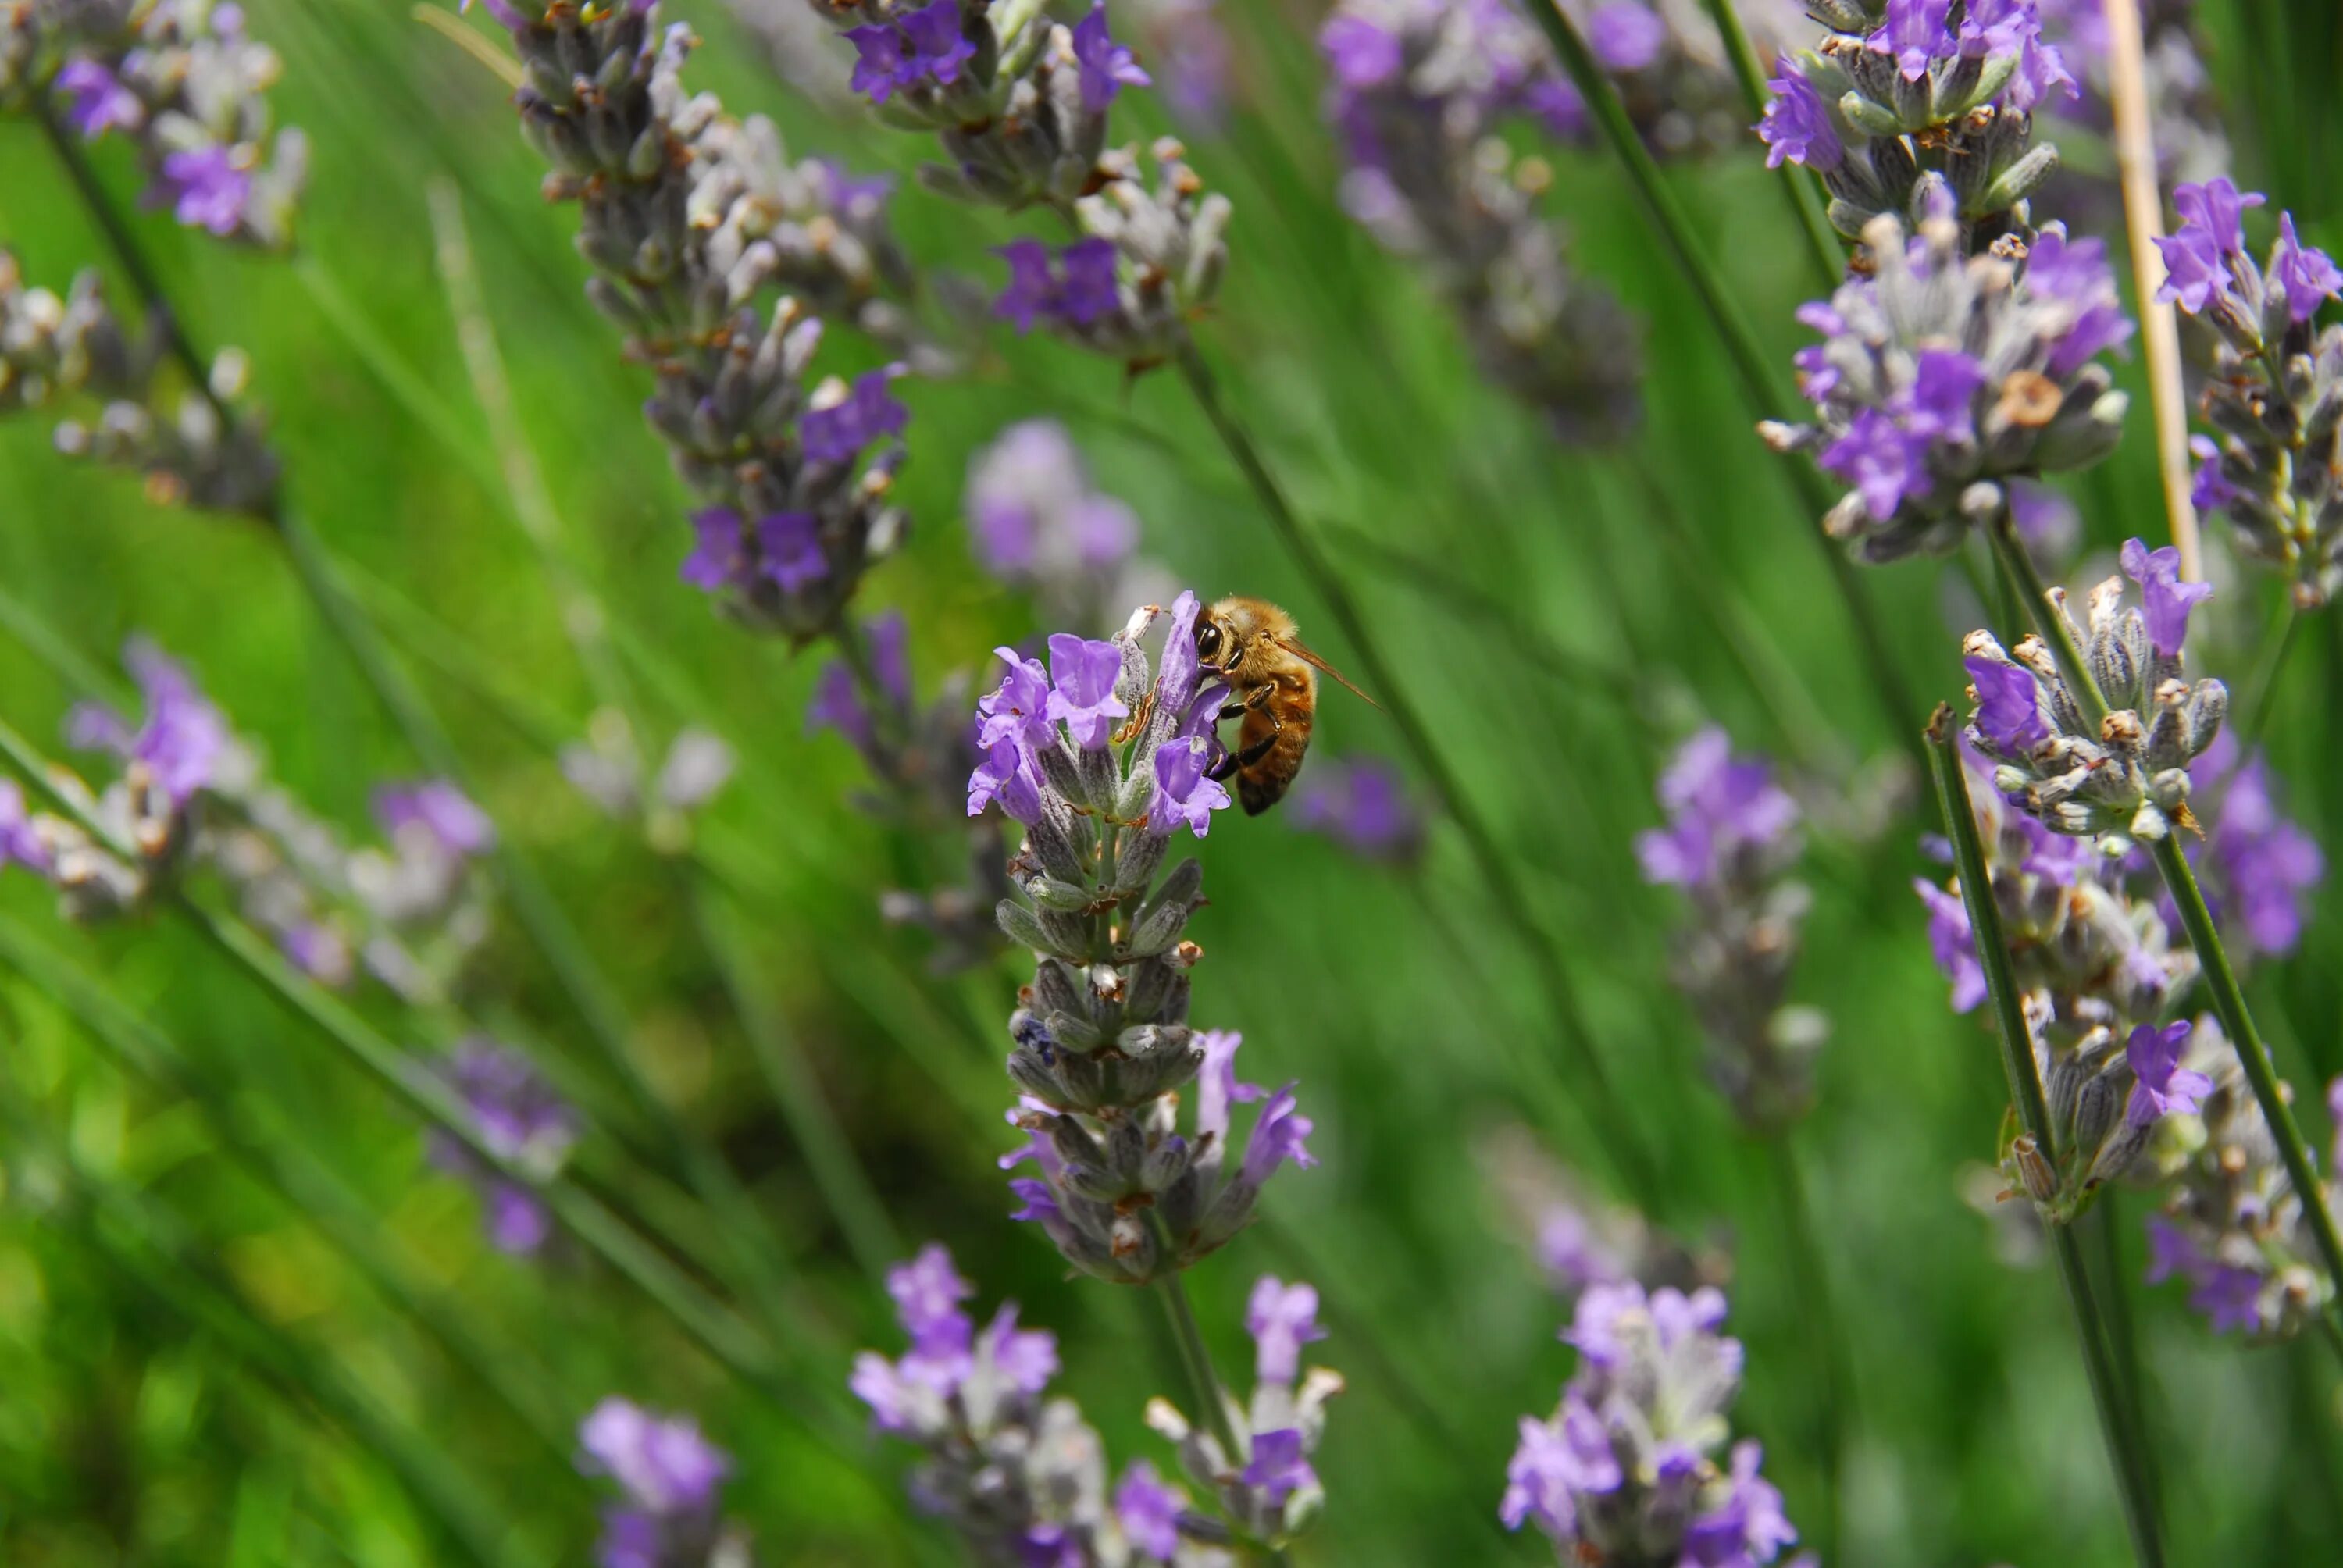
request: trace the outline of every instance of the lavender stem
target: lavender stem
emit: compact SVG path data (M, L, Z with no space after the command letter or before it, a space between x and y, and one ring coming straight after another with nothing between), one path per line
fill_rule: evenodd
M1181 1270L1168 1271L1157 1283L1190 1385L1191 1397L1200 1407L1205 1423L1230 1464L1239 1464L1244 1457L1236 1440L1223 1394L1183 1285ZM1289 1561L1282 1548L1268 1548L1264 1554L1270 1563L1282 1568ZM1171 1241L1156 1220L1158 1245L1169 1251Z
M1825 294L1839 285L1845 276L1845 256L1843 242L1830 226L1824 207L1808 174L1786 162L1781 166L1782 188L1806 240L1820 284ZM1768 96L1759 61L1735 0L1703 0L1704 8L1716 27L1750 113L1757 119L1763 119Z
M1815 1399L1820 1436L1819 1467L1825 1492L1814 1543L1825 1563L1840 1562L1839 1543L1843 1523L1843 1487L1852 1392L1845 1359L1845 1345L1804 1176L1795 1150L1785 1132L1763 1138L1780 1207L1790 1271L1797 1281L1817 1388Z
M2020 996L2011 964L1956 743L1952 710L1940 704L1927 727L1928 753L1975 945L1986 979L2005 1070L2024 1137L2046 1157L2053 1148L2051 1124ZM2086 1367L2137 1558L2142 1568L2159 1568L2164 1560L2152 1479L2144 1457L2145 1444L2108 1354L2100 1312L2071 1225L2045 1222L2070 1302Z

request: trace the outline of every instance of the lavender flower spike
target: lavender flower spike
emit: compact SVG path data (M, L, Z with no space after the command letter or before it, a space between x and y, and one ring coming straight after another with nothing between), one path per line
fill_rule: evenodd
M490 8L510 29L527 79L515 96L525 140L550 165L547 195L578 204L580 252L594 269L588 297L626 336L628 357L651 367L658 382L644 411L699 505L683 576L730 616L800 642L837 628L864 573L899 542L905 522L889 498L908 413L890 389L892 368L847 382L811 375L826 315L850 317L885 338L901 339L908 272L886 228L882 202L862 198L820 160L790 165L769 121L731 119L714 97L685 88L682 69L695 41L688 26L660 28L655 2L590 7L506 0ZM923 32L922 70L945 71L950 47ZM950 35L958 7L947 0L933 15Z
M1787 874L1800 854L1796 804L1776 785L1765 760L1735 758L1724 730L1712 727L1688 739L1658 785L1669 825L1640 834L1635 845L1647 880L1682 888L1692 906L1692 918L1672 968L1703 1023L1710 1073L1745 1125L1776 1129L1801 1113L1812 1096L1812 1060L1828 1032L1827 1021L1813 1009L1786 1004L1787 986L1810 894Z
M2211 363L2198 383L2199 415L2214 433L2191 441L2201 460L2194 490L2198 506L2227 518L2240 552L2285 574L2298 608L2323 607L2343 581L2343 323L2318 324L2318 311L2343 288L2343 274L2325 254L2301 245L2290 214L2280 214L2280 238L2259 267L2246 249L2239 215L2263 199L2220 180L2179 186L2174 198L2184 221L2162 244L2169 278L2162 293L2211 330Z
M1174 1563L1184 1568L1227 1568L1228 1558L1182 1533L1201 1526L1184 1492L1163 1483L1147 1461L1133 1462L1109 1495L1103 1444L1071 1398L1046 1396L1059 1366L1055 1338L1046 1331L1019 1329L1014 1303L1005 1303L981 1328L960 1305L974 1293L940 1244L930 1243L915 1261L890 1270L889 1282L910 1347L898 1360L868 1350L857 1356L849 1386L871 1410L874 1427L923 1451L909 1487L918 1507L948 1522L979 1560L988 1563L1062 1564Z
M1326 1402L1345 1388L1341 1374L1323 1367L1301 1368L1301 1347L1326 1336L1314 1322L1319 1299L1313 1287L1262 1277L1252 1293L1245 1323L1257 1342L1257 1380L1250 1400L1227 1399L1231 1432L1239 1451L1231 1455L1207 1423L1200 1427L1167 1399L1150 1401L1147 1423L1177 1445L1183 1467L1201 1490L1214 1497L1242 1536L1272 1549L1282 1548L1307 1530L1323 1506L1324 1493L1310 1458L1323 1438Z
M706 1442L689 1417L660 1415L614 1396L598 1404L580 1423L578 1468L587 1474L607 1476L619 1487L624 1502L606 1511L598 1560L606 1568L695 1568L719 1561L748 1565L747 1542L723 1527L719 1514L718 1488L733 1467L729 1457Z
M524 1056L485 1038L476 1037L461 1042L443 1064L441 1071L471 1116L476 1134L499 1157L542 1179L558 1171L578 1135L577 1117ZM539 1252L553 1237L552 1216L532 1187L512 1179L452 1135L434 1131L426 1143L431 1164L471 1184L480 1194L485 1225L493 1246L508 1253L523 1257Z
M1219 750L1212 727L1225 689L1202 687L1194 638L1200 601L1186 591L1176 601L1157 666L1140 645L1161 610L1143 606L1108 643L1052 638L1054 684L1012 653L1001 685L978 704L976 739L988 752L970 781L971 813L996 803L1025 830L1010 871L1021 896L1000 903L1001 928L1034 954L1035 972L1010 1021L1009 1072L1021 1096L1010 1119L1030 1141L1008 1163L1033 1160L1038 1174L1013 1182L1022 1217L1039 1223L1074 1266L1111 1281L1140 1283L1184 1268L1223 1244L1248 1222L1263 1186L1285 1162L1308 1167L1310 1120L1299 1112L1291 1084L1271 1094L1235 1080L1235 1034L1199 1035L1189 1027L1190 973L1202 954L1183 930L1202 900L1202 869L1192 859L1161 871L1180 828L1202 836L1228 795L1207 773ZM1181 1091L1201 1074L1192 1132L1180 1131ZM1232 1107L1260 1103L1249 1137L1232 1138Z
M1563 1562L1632 1562L1676 1564L1765 1564L1797 1540L1776 1490L1760 1476L1761 1450L1755 1441L1742 1440L1719 1465L1730 1432L1726 1412L1738 1391L1743 1362L1742 1345L1718 1332L1725 1313L1725 1298L1712 1287L1685 1293L1627 1282L1586 1289L1563 1337L1579 1350L1581 1361L1553 1418L1521 1422L1521 1442L1510 1465L1499 1517L1511 1529L1533 1523L1552 1539Z
M1876 266L1799 314L1826 341L1799 353L1800 387L1816 406L1814 424L1763 423L1759 432L1776 451L1806 452L1849 489L1823 519L1826 532L1850 542L1859 558L1876 563L1954 548L1974 525L1996 518L2009 504L2008 483L2097 462L2117 442L2127 402L2096 357L2130 336L2099 241L2069 241L2058 225L2046 226L2030 244L1964 257L1957 222L1939 211L1921 219L1913 240L1895 216L1880 216L1863 231Z

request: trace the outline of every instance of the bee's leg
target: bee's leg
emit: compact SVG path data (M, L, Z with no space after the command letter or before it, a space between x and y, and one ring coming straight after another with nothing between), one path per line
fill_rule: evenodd
M1241 712L1247 705L1256 708L1269 718L1270 731L1241 750L1225 754L1220 763L1208 771L1207 777L1216 781L1221 781L1262 759L1276 743L1283 726L1274 709L1267 706L1264 697L1249 699L1249 704L1236 705ZM1265 695L1270 689L1265 687L1257 689Z
M1273 729L1277 727L1277 720L1273 710L1266 706L1274 690L1272 686L1264 684L1254 688L1242 699L1224 704L1214 718L1216 723L1239 716L1250 710L1258 709L1270 713Z

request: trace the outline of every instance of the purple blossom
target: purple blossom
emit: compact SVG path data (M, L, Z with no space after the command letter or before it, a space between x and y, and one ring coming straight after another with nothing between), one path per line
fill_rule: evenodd
M2137 327L2123 308L2103 241L2095 237L2073 240L2054 230L2038 236L2026 263L2025 283L2031 293L2063 302L2074 311L2074 319L2046 362L2046 373L2055 379L2064 379L2101 351L2117 347L2129 340Z
M1625 1479L1601 1418L1574 1392L1567 1392L1556 1421L1544 1422L1524 1416L1519 1423L1520 1442L1507 1469L1507 1487L1499 1509L1501 1521L1512 1530L1533 1519L1550 1534L1565 1540L1576 1533L1574 1494L1615 1493Z
M1906 81L1916 81L1925 75L1935 59L1954 55L1956 43L1946 25L1950 0L1888 0L1885 25L1869 36L1865 45L1874 52L1894 56Z
M850 463L874 439L902 433L909 422L909 410L889 392L889 384L896 371L893 367L865 373L855 380L848 396L831 406L809 411L800 419L799 431L803 453L808 461L825 463Z
M1271 1509L1281 1509L1294 1491L1315 1484L1317 1478L1305 1455L1302 1432L1294 1428L1256 1432L1252 1439L1251 1459L1238 1479L1246 1486L1264 1490Z
M1085 326L1112 315L1120 307L1116 247L1111 240L1094 237L1070 244L1060 255L1064 280L1058 309L1062 319L1074 326Z
M762 560L760 570L786 593L794 593L830 576L830 566L822 548L819 521L811 512L787 511L765 515L757 524L758 543Z
M1069 733L1083 749L1095 751L1108 745L1117 720L1129 715L1129 707L1114 694L1121 666L1121 652L1113 641L1085 639L1070 633L1056 633L1048 639L1052 685L1046 709L1049 719L1064 721Z
M977 702L975 743L987 749L1004 740L1016 740L1030 748L1055 745L1058 739L1048 712L1051 696L1049 677L1038 660L1021 655L1004 645L993 650L1010 668L998 688Z
M1288 810L1291 824L1300 829L1325 834L1355 854L1368 859L1396 860L1410 859L1421 848L1423 832L1422 819L1407 795L1396 769L1379 758L1362 758L1331 764L1321 763L1302 783Z
M1246 1185L1258 1190L1282 1163L1289 1160L1299 1169L1312 1169L1317 1162L1305 1148L1303 1140L1313 1131L1312 1120L1297 1113L1293 1083L1289 1082L1270 1095L1256 1121L1244 1153L1240 1178Z
M1914 383L1900 395L1899 413L1906 429L1915 436L1961 443L1975 440L1972 402L1987 379L1984 366L1972 356L1959 350L1923 349L1916 357Z
M1211 747L1202 738L1173 738L1161 745L1153 755L1154 787L1147 819L1150 831L1167 834L1179 825L1185 825L1198 839L1209 835L1212 813L1231 804L1226 787L1207 776Z
M1647 69L1657 60L1668 43L1669 32L1665 22L1639 0L1614 0L1598 7L1586 21L1585 36L1594 55L1607 71L1630 73Z
M1404 59L1401 39L1394 34L1363 17L1339 13L1328 19L1318 35L1319 47L1340 87L1355 92L1377 87L1401 72Z
M1714 725L1694 734L1683 745L1659 782L1659 801L1671 816L1667 826L1638 834L1635 848L1647 882L1691 888L1729 878L1743 852L1779 844L1796 824L1796 803L1774 782L1770 766L1762 759L1735 759L1726 732Z
M2260 1300L2264 1280L2253 1271L2210 1261L2195 1277L2188 1305L2207 1316L2209 1327L2217 1333L2238 1330L2250 1333L2258 1332L2265 1326Z
M1865 407L1853 417L1845 434L1825 449L1817 459L1821 467L1857 490L1870 516L1882 522L1891 519L1906 498L1925 496L1931 486L1925 467L1927 441L1904 429L1886 412Z
M2042 102L2053 87L2062 87L2068 97L2079 97L2079 90L2058 49L2042 42L2040 15L2036 0L1970 0L1957 39L1960 54L1969 57L2017 55L2017 64L2001 95L2011 107L2030 111Z
M485 8L495 20L507 28L518 31L531 25L532 19L522 12L512 0L482 0ZM468 10L473 0L459 0L459 14ZM215 26L219 25L215 13Z
M2241 195L2228 179L2222 177L2201 184L2182 184L2175 188L2174 204L2183 221L2176 234L2157 239L2168 274L2156 298L2176 303L2190 315L2200 314L2217 295L2227 299L2232 293L2232 258L2244 256L2241 212L2266 200L2259 193Z
M13 862L37 872L47 871L50 856L29 816L21 787L13 779L0 779L0 869Z
M1287 1286L1272 1275L1263 1275L1255 1284L1248 1302L1244 1325L1256 1342L1256 1378L1262 1383L1291 1384L1298 1379L1302 1346L1326 1338L1326 1331L1316 1322L1319 1296L1314 1287L1302 1282Z
M495 826L486 813L448 779L430 779L407 786L387 786L375 792L374 813L387 834L395 840L404 839L418 830L447 855L468 858L484 852L495 842Z
M2285 287L2289 317L2296 325L2309 320L2324 299L2343 294L2343 274L2322 250L2301 245L2291 212L2280 214L2280 238L2271 256L2270 276Z
M2179 579L2180 556L2177 547L2167 546L2151 551L2137 538L2125 542L2118 558L2123 572L2141 587L2145 618L2151 644L2158 653L2168 658L2178 657L2185 640L2189 616L2194 606L2212 595L2213 585L2204 582L2184 582Z
M1563 1291L1573 1295L1593 1285L1614 1283L1626 1277L1626 1267L1615 1251L1604 1241L1586 1214L1571 1204L1557 1202L1547 1209L1538 1227L1535 1248L1538 1259Z
M1172 618L1158 670L1156 696L1158 706L1168 711L1185 713L1197 698L1202 674L1202 660L1195 643L1195 628L1203 606L1195 592L1183 589L1173 602Z
M976 54L976 45L965 36L961 17L960 0L932 0L931 4L901 16L899 25L910 47L910 60L917 75L922 75L940 85L949 85L959 79L961 65Z
M1197 1128L1200 1145L1208 1136L1215 1145L1224 1148L1228 1140L1232 1105L1255 1102L1267 1093L1263 1088L1237 1080L1232 1060L1243 1040L1240 1031L1207 1030L1193 1037L1203 1059L1196 1078L1198 1102Z
M223 236L234 234L242 224L252 193L251 174L237 166L233 150L224 146L207 146L169 153L163 159L160 180L148 198L157 204L170 202L176 220L186 226L198 226Z
M1729 1495L1718 1508L1694 1516L1686 1528L1679 1568L1752 1568L1773 1562L1782 1548L1795 1543L1799 1537L1784 1511L1780 1492L1759 1474L1763 1447L1752 1439L1736 1443L1732 1452Z
M969 779L966 813L971 817L980 815L986 807L997 801L1006 816L1030 828L1040 820L1042 813L1041 782L1035 761L1022 744L1016 739L1003 739L990 745Z
M2185 1019L2160 1029L2143 1024L2132 1030L2126 1046L2127 1060L2137 1080L2127 1107L2126 1121L2134 1128L2149 1126L2166 1114L2194 1112L2214 1085L2207 1075L2178 1066L2192 1024Z
M958 1275L950 1253L940 1242L930 1242L910 1261L897 1265L888 1271L887 1285L900 1323L916 1346L933 1342L940 1333L957 1333L960 1343L965 1343L967 1321L958 1303L973 1297L974 1286Z
M2227 479L2223 471L2220 450L2210 437L2201 435L2192 435L2189 441L2190 451L2199 461L2192 481L2191 504L2201 514L2214 513L2242 498L2244 492Z
M1956 1013L1964 1014L1973 1010L1987 995L1987 984L1962 899L1924 878L1916 878L1913 886L1929 910L1928 940L1934 960L1953 985L1950 1005Z
M995 253L1009 265L1010 281L994 301L993 316L1011 321L1021 334L1030 331L1037 316L1053 316L1060 289L1052 272L1051 252L1041 241L1022 237L995 248Z
M134 733L121 716L101 703L78 704L67 717L67 740L77 748L110 750L145 768L154 786L179 809L211 784L233 741L225 716L205 697L185 668L142 637L126 643L123 659L146 700L143 722Z
M1059 1356L1054 1334L1045 1330L1020 1330L1016 1325L1018 1308L1014 1302L1003 1302L985 1328L976 1336L976 1352L1014 1387L1025 1393L1039 1393L1059 1371Z
M581 1423L579 1468L586 1473L608 1475L637 1505L656 1515L671 1516L696 1513L712 1506L716 1487L731 1470L731 1460L702 1437L696 1422L685 1416L661 1417L619 1397L605 1399Z
M864 709L853 674L842 660L833 659L827 662L820 673L807 708L805 731L809 738L826 729L833 730L859 749L868 749L873 737L870 717Z
M1181 1504L1179 1495L1161 1482L1152 1463L1144 1459L1133 1461L1115 1488L1112 1500L1115 1514L1127 1539L1136 1550L1157 1562L1171 1563L1180 1547L1177 1525Z
M1146 86L1152 83L1149 74L1138 65L1131 50L1111 39L1105 5L1098 4L1072 28L1073 51L1079 68L1079 87L1083 108L1093 115L1105 112L1123 85Z
M65 63L54 78L54 90L65 96L65 117L68 126L83 138L95 140L110 128L135 129L144 121L142 102L104 64L89 58L77 57Z
M2207 1261L2187 1233L2160 1215L2150 1213L2145 1221L2150 1255L2144 1282L2153 1285L2175 1277L2193 1278Z
M2255 951L2275 957L2289 954L2298 942L2304 928L2309 895L2324 879L2325 865L2320 846L2304 829L2280 814L2273 775L2265 758L2258 751L2222 783L2217 815L2208 844L2226 913L2234 917Z
M1964 668L1972 678L1978 704L1975 720L1979 729L1998 749L2014 753L2027 753L2049 739L2050 729L2043 714L2038 684L2033 673L2023 667L1976 656L1964 658Z
M711 594L745 584L750 570L749 552L744 539L742 518L735 509L719 507L700 509L689 518L696 536L696 546L680 568L681 580Z
M1785 162L1795 162L1825 173L1837 169L1845 160L1845 149L1827 105L1789 56L1785 54L1768 85L1773 93L1755 130L1768 146L1767 167L1777 168ZM1809 397L1820 397L1820 390L1809 392Z

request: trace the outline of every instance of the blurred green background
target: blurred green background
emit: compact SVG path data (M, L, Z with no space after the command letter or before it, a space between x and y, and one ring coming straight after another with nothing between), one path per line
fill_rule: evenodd
M1785 1269L1764 1149L1739 1134L1697 1070L1692 1020L1664 980L1676 901L1635 876L1631 836L1652 819L1658 750L1706 716L1779 753L1769 714L1711 612L1727 583L1856 759L1896 755L1782 466L1751 435L1724 359L1614 167L1597 154L1559 154L1553 208L1647 329L1644 430L1624 451L1560 448L1502 393L1475 380L1453 323L1337 206L1309 6L1228 4L1241 98L1220 132L1187 131L1194 163L1238 206L1219 318L1202 328L1233 399L1309 517L1434 559L1511 616L1468 613L1384 559L1344 551L1386 646L1513 857L1647 1145L1664 1151L1670 1227L1731 1244L1735 1330L1749 1349L1737 1426L1765 1442L1795 1520L1819 1507L1806 1303ZM300 260L239 255L142 213L136 224L203 342L248 348L297 505L347 562L428 611L503 690L581 732L591 704L554 600L499 483L434 265L427 186L452 181L468 225L531 444L581 572L675 687L659 699L740 750L743 770L710 811L709 831L758 869L743 898L755 980L809 1052L906 1242L947 1241L981 1302L1012 1296L1065 1347L1061 1385L1106 1435L1116 1459L1168 1457L1139 1415L1168 1383L1151 1302L1065 1277L1044 1238L1010 1222L1001 1024L1021 975L1013 960L946 981L923 970L924 940L880 921L873 900L920 851L847 802L861 769L837 740L801 735L811 660L720 625L677 576L686 502L638 408L646 387L581 297L570 214L540 199L503 89L397 0L250 0L250 25L286 62L279 119L306 127L315 149ZM1243 1030L1251 1078L1299 1079L1322 1164L1272 1189L1272 1224L1242 1239L1190 1280L1224 1367L1242 1365L1242 1301L1260 1272L1312 1279L1335 1332L1318 1358L1350 1377L1320 1461L1330 1502L1310 1564L1538 1562L1536 1539L1508 1540L1493 1523L1516 1416L1547 1412L1569 1362L1520 1223L1492 1189L1483 1156L1534 1104L1511 1065L1556 1031L1523 947L1438 823L1424 864L1378 869L1282 822L1227 819L1198 847L1212 900L1193 927L1197 1023ZM256 1305L274 1341L337 1371L402 1439L358 1434L294 1395L176 1267L141 1275L56 1192L21 1178L0 1211L0 1563L401 1564L445 1560L384 1452L416 1444L478 1493L514 1563L583 1563L596 1497L401 1313L222 1155L192 1108L115 1070L45 987L0 975L9 1101L82 1164L170 1218L193 1276L225 1279ZM2042 1271L1996 1259L1993 1225L1963 1202L1963 1168L1990 1156L2002 1091L1977 1020L1954 1019L1911 890L1917 797L1875 837L1818 827L1799 996L1830 1015L1818 1109L1797 1134L1855 1375L1843 1563L2113 1564L2128 1559L2065 1304ZM473 1200L425 1164L414 1124L278 1008L167 921L84 934L54 920L49 894L22 876L0 879L0 908L42 942L103 977L283 1139L306 1145L357 1188L384 1240L412 1254L446 1304L517 1361L538 1367L565 1427L608 1392L689 1412L739 1461L728 1505L764 1560L838 1564L934 1559L896 1499L908 1452L877 1438L841 1452L737 1385L625 1288L586 1261L516 1265L481 1241ZM356 829L377 782L420 771L267 540L243 526L148 505L136 482L56 460L37 418L0 424L0 577L85 655L143 628L188 662L273 769L321 812ZM866 1286L763 1091L669 866L586 803L541 748L430 661L414 666L487 790L486 802L552 881L634 1020L641 1068L726 1151L773 1218L809 1312L792 1352L834 1405L854 1347L895 1349L886 1302ZM912 381L908 548L868 584L866 608L901 607L922 690L1037 628L970 558L959 501L970 456L1009 422L1047 413L1146 523L1145 548L1207 595L1254 592L1324 623L1182 388L1040 339L991 340L958 381ZM2332 1562L2342 1535L2333 1367L2307 1346L2251 1350L2212 1340L2170 1291L2130 1289L2177 1563ZM2338 25L2330 5L2206 6L2210 61L2233 121L2241 182L2287 206L2330 246L2338 237ZM1786 364L1806 261L1755 153L1672 174L1770 347ZM671 12L705 42L690 76L779 125L793 151L909 173L920 142L800 97L716 0ZM103 249L37 132L0 122L0 238L55 286ZM2343 817L2329 675L2343 659L2326 624L2298 647L2268 733L2296 810L2323 840ZM2256 989L2299 1085L2343 1069L2333 975L2343 935L2331 917ZM1957 689L1956 576L1931 563L1862 574L1896 641L1902 675L1926 702ZM498 921L474 1015L557 1056L583 1057L577 1022L511 920ZM2160 530L2144 396L2125 450L2072 492L2093 545ZM984 249L1016 231L905 181L893 212L921 265L991 278ZM75 694L0 638L0 714L46 743ZM1315 744L1326 753L1403 754L1387 719L1331 692ZM1523 633L1616 668L1633 666L1622 693L1543 664ZM1649 515L1648 481L1685 519L1697 563L1671 552ZM1582 1124L1534 1128L1564 1164L1600 1171ZM1835 756L1810 758L1801 789L1825 799L1856 781ZM2236 626L2262 626L2269 585L2238 585ZM126 200L138 176L118 143L95 151ZM374 994L363 1006L418 1050L430 1041ZM2127 1278L2139 1271L2138 1200L2120 1216ZM1131 95L1121 135L1159 128ZM851 370L854 346L826 349L825 368Z

